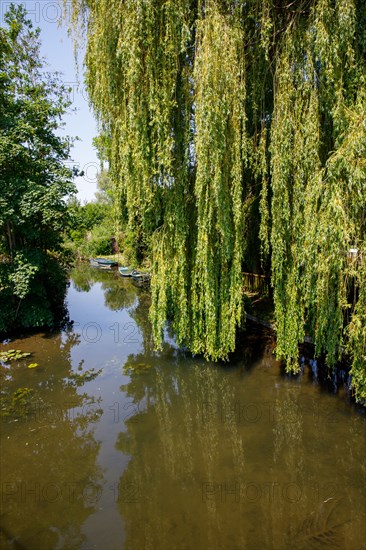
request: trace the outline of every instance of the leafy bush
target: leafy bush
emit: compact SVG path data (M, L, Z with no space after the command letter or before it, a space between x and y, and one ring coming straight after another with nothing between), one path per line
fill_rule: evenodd
M39 29L34 30L22 5L15 7L12 3L4 17L8 27L0 28L0 62L1 66L0 111L0 178L1 182L0 217L0 332L23 327L50 326L54 323L66 291L65 258L61 251L64 230L68 220L68 212L65 197L76 192L72 179L72 171L65 167L64 163L69 157L70 139L58 137L55 133L61 117L70 103L67 91L57 76L44 72L44 63L40 56Z
M22 327L30 327L53 326L63 305L67 282L65 270L57 258L36 249L30 249L18 253L13 263L0 263L0 333L5 331Z
M96 225L88 235L86 244L85 248L87 255L91 257L101 255L107 255L112 254L111 232L109 228L104 225Z

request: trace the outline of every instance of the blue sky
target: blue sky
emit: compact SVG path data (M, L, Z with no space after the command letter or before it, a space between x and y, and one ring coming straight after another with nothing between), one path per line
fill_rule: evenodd
M81 140L76 142L71 152L73 163L85 172L84 176L75 180L78 190L78 197L81 202L93 200L96 189L96 176L99 169L99 162L92 144L92 140L97 134L97 126L93 115L89 108L85 88L82 80L83 76L82 58L80 62L79 81L77 75L72 41L68 36L65 26L60 27L59 20L61 13L59 0L13 0L14 5L23 4L33 25L41 29L42 54L48 62L48 70L62 73L61 80L71 88L71 109L76 109L76 112L64 116L65 128L60 131L61 135L78 136ZM11 2L6 0L1 0L1 26L4 22L4 16Z

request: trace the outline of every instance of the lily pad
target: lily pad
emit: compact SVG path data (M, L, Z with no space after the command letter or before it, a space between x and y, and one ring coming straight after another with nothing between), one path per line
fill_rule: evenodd
M40 365L37 363L32 363L28 365L28 369L29 367L30 369L38 367Z
M9 350L7 351L0 352L0 361L7 363L7 362L12 361L18 361L23 358L28 357L32 354L28 352L23 352L20 350Z

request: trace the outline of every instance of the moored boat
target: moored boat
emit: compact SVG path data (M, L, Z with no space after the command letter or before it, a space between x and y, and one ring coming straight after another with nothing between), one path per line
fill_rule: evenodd
M93 258L91 259L90 260L90 265L94 266L95 267L113 267L118 265L118 262L105 258Z
M138 273L137 271L128 267L119 267L119 273L121 277L132 277L137 273Z

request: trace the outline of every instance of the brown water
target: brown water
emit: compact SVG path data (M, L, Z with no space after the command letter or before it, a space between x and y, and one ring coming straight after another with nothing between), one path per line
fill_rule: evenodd
M161 353L153 351L148 315L149 293L114 273L102 273L85 266L74 271L67 298L71 325L61 332L29 336L1 347L32 352L31 360L40 366L30 370L26 359L2 368L2 393L6 412L1 424L1 548L133 550L212 549L228 550L333 548L359 550L366 549L366 451L364 414L353 407L340 390L337 395L322 391L305 360L303 376L295 378L285 377L273 357L270 336L250 328L234 360L228 365L213 365L177 349L168 333ZM13 399L18 388L33 390L21 399Z

